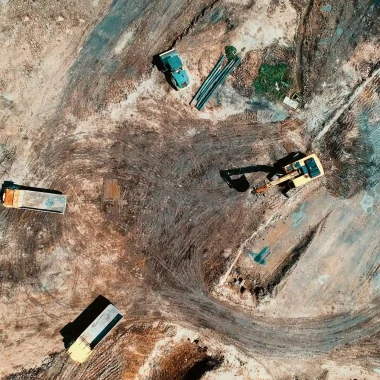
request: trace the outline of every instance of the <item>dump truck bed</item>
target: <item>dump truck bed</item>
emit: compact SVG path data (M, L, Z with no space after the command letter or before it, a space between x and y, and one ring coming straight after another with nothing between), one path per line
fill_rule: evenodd
M3 197L3 204L5 207L26 209L30 209L48 212L52 212L64 214L66 207L66 195L52 193L17 189L5 189Z
M68 352L71 358L76 362L83 363L89 356L92 350L112 329L122 317L122 315L114 305L110 304L103 311L86 329L69 348Z
M118 310L114 305L110 304L104 310L90 325L81 335L82 338L92 346L90 347L95 347L98 342L107 334L122 317L121 313Z

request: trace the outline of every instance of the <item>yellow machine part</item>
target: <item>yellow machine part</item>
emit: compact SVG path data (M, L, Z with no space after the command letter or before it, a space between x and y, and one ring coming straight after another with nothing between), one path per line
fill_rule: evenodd
M82 363L86 361L90 355L92 351L88 343L79 337L68 349L68 353L73 360L78 363Z
M5 189L5 191L3 195L3 206L6 207L11 208L15 208L14 204L15 200L17 205L17 203L18 195L16 190Z
M299 187L306 184L306 183L310 182L310 181L315 178L311 178L307 175L303 175L303 176L298 177L291 181L293 183L294 187Z
M295 171L296 172L290 172L284 176L278 179L272 181L259 188L256 188L255 191L256 193L260 193L264 192L269 189L279 184L290 180L294 178L299 174Z
M295 165L298 164L301 166L305 166L305 161L306 161L311 158L313 158L320 172L319 176L311 177L307 174L301 175L291 181L290 181L293 185L295 187L299 187L304 185L311 181L320 177L324 175L324 171L321 163L319 159L316 155L317 154L312 154L299 160L291 164L292 168L292 171L295 170ZM284 170L287 171L287 167L285 167Z
M270 182L259 188L255 188L255 193L261 193L281 183L287 182L287 181L295 187L299 187L311 181L324 175L324 171L321 163L319 159L315 154L312 154L287 165L283 168L285 175L275 180ZM312 159L310 158L314 159L316 165L320 173L312 177L309 174L309 172L302 174L302 167L306 167L305 161Z

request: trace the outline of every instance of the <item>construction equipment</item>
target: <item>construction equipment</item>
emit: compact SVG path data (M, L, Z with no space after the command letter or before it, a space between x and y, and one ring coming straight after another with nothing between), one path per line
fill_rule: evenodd
M64 214L66 207L66 196L58 192L48 191L40 189L30 188L23 186L16 185L12 183L3 189L3 196L2 198L3 206L9 208L15 208L35 210L45 212Z
M319 159L315 154L312 154L287 165L282 168L283 173L279 173L280 177L268 183L261 187L252 189L255 194L262 193L271 188L282 183L287 182L289 188L296 188L302 186L307 183L324 175L324 171L321 163Z
M96 345L105 337L120 320L123 316L113 304L109 304L90 324L79 336L74 342L70 342L67 352L74 361L78 363L82 363L86 361L91 354Z
M162 66L162 71L168 75L171 82L176 89L179 90L186 88L189 84L189 78L186 72L182 66L182 62L176 50L175 49L171 49L159 55L160 62Z
M211 72L202 84L194 96L190 103L191 105L193 101L197 100L196 108L201 111L204 107L207 102L211 97L218 87L225 81L227 77L241 62L240 57L236 56L232 59L228 61L226 65L221 69L220 68L226 56L223 53L215 66Z

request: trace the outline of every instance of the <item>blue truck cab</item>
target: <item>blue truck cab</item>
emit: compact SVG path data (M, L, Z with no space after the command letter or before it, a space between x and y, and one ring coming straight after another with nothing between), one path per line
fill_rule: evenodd
M159 55L162 67L162 71L167 74L170 78L171 82L176 89L179 90L186 88L189 84L189 79L188 75L182 66L182 62L178 54L174 48L170 50L165 52Z

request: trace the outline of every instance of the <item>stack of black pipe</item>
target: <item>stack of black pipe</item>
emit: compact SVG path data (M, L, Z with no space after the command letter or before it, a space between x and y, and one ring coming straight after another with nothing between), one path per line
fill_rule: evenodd
M193 98L190 104L194 101L197 100L196 108L201 111L204 107L207 102L213 94L218 87L224 82L227 77L233 70L233 69L239 65L241 61L240 56L235 60L228 61L224 68L220 69L223 62L226 57L222 55L213 69L196 93Z

